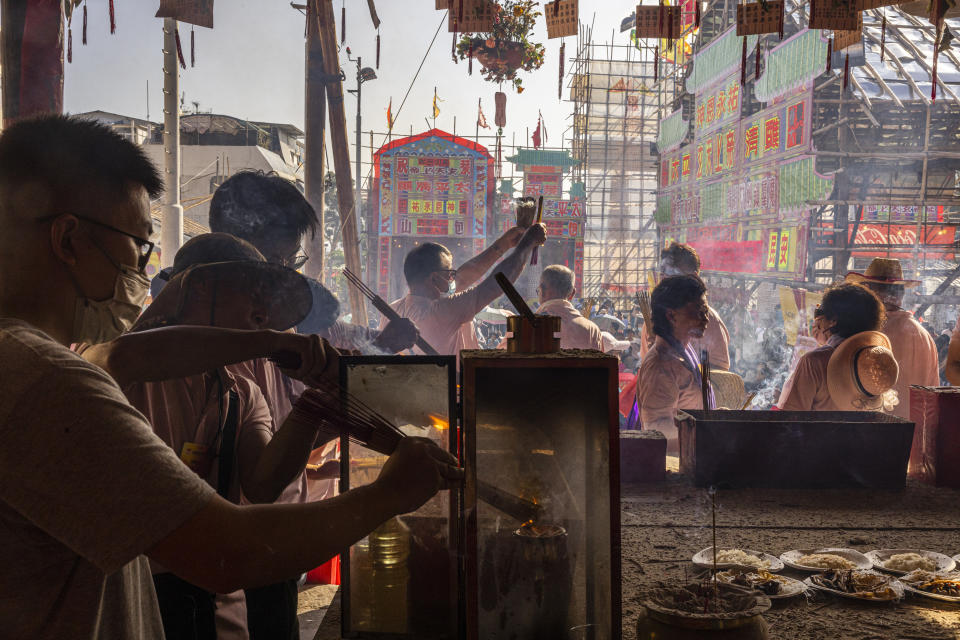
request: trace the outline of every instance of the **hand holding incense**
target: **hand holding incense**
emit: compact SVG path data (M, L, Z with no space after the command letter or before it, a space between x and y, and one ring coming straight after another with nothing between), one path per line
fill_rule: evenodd
M542 220L543 204L543 196L541 195L538 199L537 211L536 218L536 224L540 224ZM531 257L530 265L538 265L538 253L539 247L534 247Z

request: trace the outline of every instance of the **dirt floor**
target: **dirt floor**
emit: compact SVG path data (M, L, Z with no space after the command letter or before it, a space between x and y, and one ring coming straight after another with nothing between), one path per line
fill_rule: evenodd
M717 499L718 546L756 549L776 556L793 548L850 547L864 552L881 548L918 548L954 555L960 552L960 491L934 488L911 483L905 491L806 491L746 490L719 492ZM694 578L695 570L690 560L694 554L712 544L710 499L706 490L693 488L684 477L671 472L664 484L622 486L622 531L623 639L636 639L636 620L646 592L662 583L677 583ZM860 603L818 594L779 602L765 614L773 640L960 640L960 606L911 597L897 604ZM335 599L314 640L339 639L339 602ZM783 574L803 579L807 574L787 570Z
M747 490L719 492L717 500L718 546L756 549L776 556L791 549L823 547L850 547L864 552L880 548L919 548L954 555L960 552L960 492L910 484L904 492ZM705 490L693 488L680 476L671 473L665 485L623 485L622 491L623 638L634 638L636 619L646 591L662 582L677 582L692 578L695 570L690 560L694 554L712 544L710 497ZM960 638L960 606L911 597L898 604L863 604L820 594L807 598L801 597L776 604L765 616L771 628L771 638L778 640L842 639L846 640L895 639L953 640ZM799 578L809 575L788 570L783 574Z

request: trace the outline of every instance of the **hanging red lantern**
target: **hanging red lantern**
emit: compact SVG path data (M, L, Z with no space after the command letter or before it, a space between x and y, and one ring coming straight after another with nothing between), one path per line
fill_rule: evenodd
M741 86L745 85L746 75L746 68L748 48L747 43L747 37L743 35L742 40L742 47L741 70Z

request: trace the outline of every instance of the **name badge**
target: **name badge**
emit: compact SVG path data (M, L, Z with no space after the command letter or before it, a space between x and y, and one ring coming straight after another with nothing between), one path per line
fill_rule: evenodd
M212 456L207 445L201 443L189 442L185 442L180 453L180 458L188 467L202 478L206 478L209 474L212 463Z

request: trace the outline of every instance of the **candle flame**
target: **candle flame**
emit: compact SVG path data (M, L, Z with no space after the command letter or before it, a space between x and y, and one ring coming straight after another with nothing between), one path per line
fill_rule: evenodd
M446 431L449 427L449 422L445 420L441 417L433 414L428 414L428 416L431 421L433 427L440 431Z

